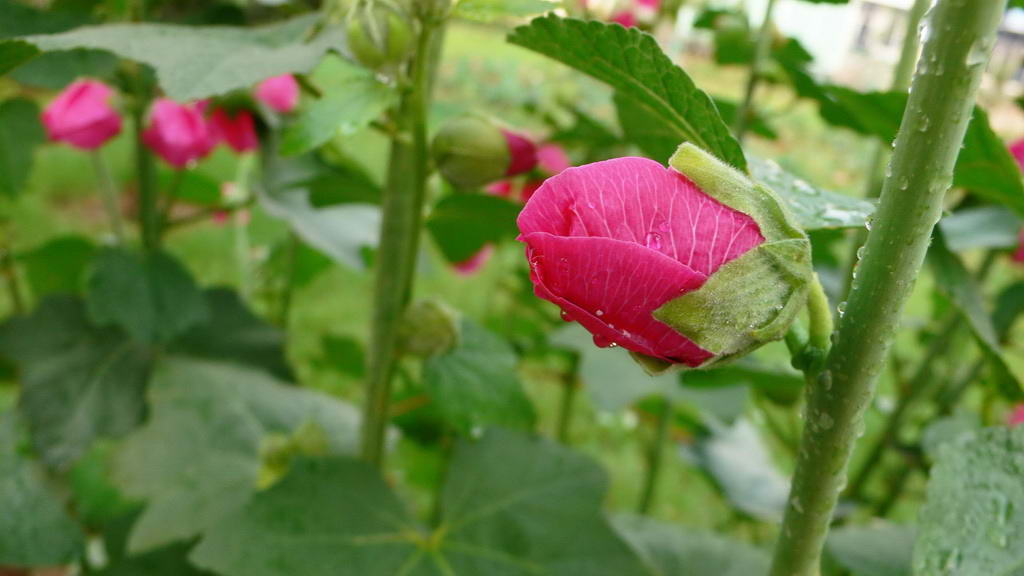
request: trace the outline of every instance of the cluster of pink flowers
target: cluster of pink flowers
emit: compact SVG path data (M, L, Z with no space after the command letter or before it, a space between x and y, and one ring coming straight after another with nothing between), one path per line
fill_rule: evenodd
M260 146L252 111L244 109L232 111L223 108L212 108L209 101L182 103L161 97L153 103L149 116L149 124L142 136L144 144L174 168L181 169L207 156L222 141L239 154L254 151ZM114 90L99 81L80 80L71 84L48 105L42 116L43 123L51 140L64 142L83 150L96 150L121 132L122 120L114 106ZM277 113L289 113L298 106L299 90L297 82L290 74L266 79L254 91L255 98Z
M506 174L507 178L491 184L485 188L486 193L495 196L515 200L525 204L540 187L548 177L555 176L571 166L571 162L563 147L553 143L548 143L537 146L527 137L510 131L503 131L509 145L510 159L509 169ZM494 246L487 244L467 260L453 265L455 271L462 275L472 275L485 265L494 252ZM526 174L525 179L518 179L514 177Z

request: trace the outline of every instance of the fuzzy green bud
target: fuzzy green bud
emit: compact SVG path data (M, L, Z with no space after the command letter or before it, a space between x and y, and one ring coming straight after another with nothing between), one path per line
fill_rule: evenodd
M410 19L397 7L388 3L375 1L365 5L357 5L350 14L346 28L349 50L355 59L369 68L377 70L391 69L404 63L410 55L413 47L414 30Z
M457 345L460 337L459 318L457 313L445 304L435 300L423 300L412 305L406 312L403 324L399 331L399 348L402 353L425 358L445 353Z
M432 151L435 163L442 176L458 188L477 188L501 179L505 176L511 160L511 156L507 140L503 132L494 122L479 116L465 116L448 121L438 132L433 140Z

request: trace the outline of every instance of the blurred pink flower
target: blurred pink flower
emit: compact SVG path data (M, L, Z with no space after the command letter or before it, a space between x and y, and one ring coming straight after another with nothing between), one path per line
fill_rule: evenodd
M293 76L288 74L269 78L261 82L255 90L255 97L277 112L284 113L290 113L297 107L299 99L299 85Z
M1016 141L1009 146L1009 150L1012 155L1016 160L1019 166L1024 167L1024 138L1023 138Z
M530 180L525 182L520 193L520 198L523 203L527 203L538 189L544 184L544 180Z
M635 0L635 4L639 7L641 7L655 11L659 10L661 5L661 0Z
M765 241L754 219L713 199L682 174L647 158L620 158L568 169L544 182L518 216L519 240L525 243L536 295L562 307L564 319L577 321L593 334L596 346L620 345L626 349L670 362L698 366L713 355L653 317L652 312L665 303L699 287L723 265ZM668 216L700 213L698 218Z
M259 146L259 141L256 131L254 118L248 110L238 110L233 116L223 108L218 108L212 114L210 121L218 137L222 139L237 153L243 153L257 150Z
M501 131L504 136L508 146L509 154L509 163L506 171L505 176L513 176L527 172L535 168L538 161L536 145L527 137L518 133L502 129Z
M154 103L151 112L150 124L143 134L143 141L151 150L175 168L184 168L190 163L206 157L217 144L217 135L203 115L206 103L181 104L162 97Z
M570 160L567 154L563 148L556 144L549 143L540 146L537 150L538 166L550 176L555 175L572 166Z
M54 141L65 142L76 148L87 150L98 149L122 130L122 120L110 103L114 93L111 88L100 82L93 80L79 80L69 85L46 107L42 115L42 120L49 138Z
M481 269L491 257L494 251L494 245L486 244L478 252L465 261L453 264L454 270L459 274L465 276L473 275Z
M1018 404L1013 410L1009 416L1007 420L1008 426L1015 427L1019 425L1024 424L1024 404Z
M624 10L612 15L609 20L612 22L618 23L627 28L635 27L637 24L637 19L635 13L631 10Z
M1015 262L1024 264L1024 228L1019 232L1018 239L1018 247L1012 257L1012 260Z
M502 180L490 184L485 187L485 192L490 195L505 198L511 197L514 191L512 180Z

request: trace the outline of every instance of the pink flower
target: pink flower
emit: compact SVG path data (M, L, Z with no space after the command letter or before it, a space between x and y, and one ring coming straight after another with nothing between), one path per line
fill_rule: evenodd
M93 150L102 146L121 131L122 121L116 110L109 104L114 92L111 88L100 82L92 80L80 80L71 84L47 106L42 115L42 120L49 138L54 141L63 141L74 147L85 150Z
M1019 232L1018 241L1018 247L1014 254L1013 253L1012 260L1015 262L1024 264L1024 228Z
M203 158L209 154L217 144L217 135L207 122L202 112L205 108L205 103L186 105L162 98L157 100L153 105L150 124L143 134L143 141L151 150L173 166L180 169L192 162Z
M637 20L636 16L632 10L625 10L612 15L609 20L612 22L618 23L627 28L635 27L637 24Z
M490 184L485 187L485 192L490 195L505 198L511 197L514 191L512 180L501 180Z
M493 255L494 249L493 245L485 245L471 257L465 261L453 264L455 271L461 275L466 276L472 275L479 271Z
M537 150L537 154L538 164L542 171L550 175L555 175L571 167L571 163L567 154L563 148L556 144L549 143L540 146Z
M233 116L224 109L218 108L213 113L209 120L219 138L224 140L236 153L242 153L257 150L259 146L259 141L256 131L255 122L251 113L247 110L239 110Z
M597 346L620 345L632 351L672 362L698 366L713 355L653 317L652 312L668 301L700 287L719 267L765 241L754 219L714 200L679 172L645 158L620 158L569 169L547 180L532 197L518 218L521 241L525 242L536 295L562 307L564 319L577 321L592 333Z
M1015 427L1019 425L1024 424L1024 404L1018 404L1011 413L1008 418L1007 421L1009 427Z
M255 90L255 97L277 112L284 113L290 113L297 107L299 99L299 85L293 76L287 74L269 78L261 82Z
M640 7L655 11L659 11L661 4L661 0L635 0L635 4Z
M537 150L533 142L528 138L520 134L510 131L502 129L501 131L507 143L509 154L509 162L504 176L513 176L527 172L535 168L538 161L537 154Z
M523 203L527 203L539 188L544 184L544 180L530 180L525 182L520 194L520 198Z
M1016 141L1009 146L1009 150L1012 155L1016 160L1019 166L1024 167L1024 138L1023 138Z

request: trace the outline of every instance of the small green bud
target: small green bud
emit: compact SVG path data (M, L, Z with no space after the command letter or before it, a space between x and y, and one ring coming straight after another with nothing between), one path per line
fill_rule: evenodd
M459 320L458 314L446 305L435 300L423 300L412 305L406 312L403 324L399 331L399 349L402 353L425 358L445 353L457 345L460 337Z
M506 176L511 160L511 153L505 133L496 124L485 118L478 116L464 116L447 122L438 132L433 140L432 151L436 166L444 178L459 188L477 188L496 181Z
M347 35L349 49L355 59L371 69L382 70L397 67L407 60L412 51L414 31L411 21L402 11L389 3L374 1L368 4L356 5L350 14L347 26Z

